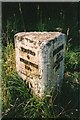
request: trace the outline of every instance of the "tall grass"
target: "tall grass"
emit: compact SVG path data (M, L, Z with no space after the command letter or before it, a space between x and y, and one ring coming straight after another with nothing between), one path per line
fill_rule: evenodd
M20 27L19 22L10 18L7 21L6 29L7 31L3 33L3 40L2 42L5 43L4 41L6 41L7 45L3 44L2 53L2 118L61 118L59 117L68 118L77 118L79 117L78 96L78 92L80 88L79 75L80 75L78 67L80 63L79 59L78 61L78 56L80 53L78 50L73 50L70 42L69 41L72 38L69 38L70 35L69 30L71 29L67 29L65 26L65 16L61 10L59 23L58 25L58 20L54 20L54 22L52 18L49 18L48 22L46 19L45 22L42 18L42 13L41 11L40 19L36 25L36 31L49 31L51 30L62 31L62 32L67 30L66 35L67 33L67 37L69 40L67 40L67 47L65 57L65 73L63 83L63 87L62 85L61 91L57 91L55 96L53 96L53 94L46 94L42 100L39 99L35 96L33 96L31 89L30 89L28 84L25 84L25 83L19 75L17 74L15 64L15 51L13 37L14 34L20 30L17 29L21 28L22 31L21 25ZM22 24L23 29L25 30L24 22L22 12L21 6L19 3L19 10L21 14ZM28 26L30 31L30 27L32 27L33 26ZM77 101L76 99L77 97Z
M3 50L2 68L2 115L3 119L5 117L9 117L13 118L14 117L25 117L23 118L27 117L31 118L40 117L45 117L50 116L49 110L48 106L49 107L48 103L46 104L44 103L46 102L41 101L37 98L32 95L32 92L27 83L27 86L21 78L20 78L16 72L15 65L15 51L13 45L13 43L9 43L6 48L5 46ZM45 107L46 106L46 109Z
M48 94L41 100L39 99L35 96L33 96L32 92L27 83L27 86L25 83L19 75L17 74L15 66L15 50L13 44L14 43L9 43L3 50L2 68L2 117L5 118L54 118L65 117L69 117L67 118L78 116L78 99L75 104L74 102L74 98L76 101L76 97L78 97L79 81L78 76L78 72L76 71L77 65L76 68L75 68L73 59L72 62L68 63L67 59L71 59L71 51L68 52L68 55L66 55L66 70L65 77L62 88L60 92L57 91L55 97L54 95L54 98L52 94ZM70 70L70 65L74 68L75 72L71 73ZM73 57L76 62L77 60L77 56L75 60L75 52L73 52ZM68 95L67 95L66 90L69 92ZM68 97L66 98L66 95ZM73 107L71 106L74 105ZM64 100L63 98L64 96ZM61 99L61 103L60 101Z

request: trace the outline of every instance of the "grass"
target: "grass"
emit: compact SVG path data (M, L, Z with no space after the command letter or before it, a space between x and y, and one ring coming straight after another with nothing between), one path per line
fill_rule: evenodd
M60 92L57 91L55 96L54 97L51 95L47 95L41 100L34 96L33 95L31 90L28 85L28 84L26 85L24 81L20 78L16 72L15 63L15 52L14 48L13 43L9 43L3 50L2 69L2 90L2 118L59 118L61 117L70 118L78 117L79 112L78 109L78 92L80 88L80 85L78 76L79 74L77 70L78 64L77 66L78 62L75 67L74 62L74 61L77 62L77 54L75 52L71 51L67 52L69 53L66 53L66 67L64 80L63 85ZM71 73L70 70L73 68L75 71ZM75 58L76 55L76 60ZM72 54L72 58L71 56ZM68 61L69 59L69 63ZM76 104L75 102L76 100Z
M28 84L26 85L25 83L19 75L17 74L15 64L15 53L13 36L16 32L23 31L21 30L25 29L23 17L22 12L21 13L21 18L16 19L15 15L11 20L11 18L7 19L6 32L3 33L2 40L3 45L2 52L2 98L2 118L27 118L72 118L79 118L79 112L80 114L79 107L79 98L78 100L79 95L80 85L79 78L80 74L79 69L80 62L78 58L78 57L80 53L78 49L72 49L71 43L68 41L70 41L70 33L72 29L73 28L66 28L65 24L65 20L66 20L65 16L62 12L62 17L60 14L60 19L54 19L53 16L47 20L46 16L44 21L42 18L42 14L41 12L40 19L40 20L35 23L36 25L35 24L36 31L59 31L63 32L67 30L67 32L65 32L67 35L67 37L69 40L67 40L67 45L65 57L65 73L63 83L61 90L56 92L55 96L51 95L51 94L44 96L45 97L41 100L39 99L35 96L33 96L31 89L30 89ZM29 23L29 27L27 24L27 28L30 32L34 28L32 23ZM72 34L76 35L75 34L76 28L75 30L76 25L74 23L74 26ZM19 20L21 21L22 18L22 23L20 22L22 24L19 24Z

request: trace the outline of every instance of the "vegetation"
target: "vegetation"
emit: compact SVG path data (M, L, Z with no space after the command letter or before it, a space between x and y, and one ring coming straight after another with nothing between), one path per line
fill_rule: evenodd
M69 11L73 13L74 8L78 8L77 7L77 3L75 6L74 3L69 3L68 8L68 9L62 6L62 3L55 3L51 5L51 4L48 6L47 7L48 3L44 4L40 3L35 3L35 5L26 2L27 8L30 4L30 8L35 11L33 16L37 16L37 23L32 16L30 17L28 12L32 13L31 12L31 10L28 10L27 15L28 20L27 21L26 26L25 24L24 15L26 16L26 12L25 14L23 14L24 8L26 11L24 4L18 3L16 4L20 6L17 6L16 9L17 13L13 10L10 16L5 19L4 19L5 14L3 11L3 18L2 39L2 45L3 43L2 52L2 118L53 118L61 118L59 117L66 118L79 118L79 112L80 114L79 107L79 96L80 84L79 79L80 73L79 71L80 59L78 58L80 54L78 47L77 26L77 17L75 19L76 14L77 16L77 9L75 11L73 16L74 18L72 22L68 15L68 12L67 10L73 7L72 11ZM14 34L21 31L26 31L24 30L29 31L59 31L64 32L67 36L67 41L65 57L65 73L62 87L60 92L58 89L54 98L52 94L47 95L41 100L35 96L33 96L32 92L27 83L27 86L24 81L18 75L16 71L15 62L15 54L14 39ZM16 3L11 4L9 3L4 3L3 6L5 12L6 8L7 4L8 4L9 8L10 6ZM49 14L47 15L44 9L43 9L45 5L46 11L50 5L51 12L50 10L46 12ZM68 24L72 24L69 27ZM64 3L64 5L67 4L68 3ZM73 24L75 26L72 28ZM35 6L35 8L31 8ZM55 13L54 11L56 11L56 15ZM34 9L37 8L37 10ZM52 10L53 13L51 13ZM69 21L70 23L67 22Z

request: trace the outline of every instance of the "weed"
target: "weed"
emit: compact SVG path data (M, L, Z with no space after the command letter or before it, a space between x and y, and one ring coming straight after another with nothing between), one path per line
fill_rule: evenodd
M27 26L30 28L25 28L25 22L23 18L23 13L21 4L19 2L19 9L20 15L19 17L14 13L13 17L9 17L6 21L6 25L2 27L6 29L3 30L2 40L3 46L2 53L3 51L2 60L2 118L58 118L62 117L69 118L74 118L79 116L78 97L78 92L80 88L79 77L80 74L79 71L78 67L80 63L80 61L78 58L78 57L80 53L77 47L77 50L71 48L74 47L71 43L73 39L71 37L71 33L75 36L77 29L77 23L75 26L76 17L72 16L74 17L74 22L70 21L71 20L67 17L66 16L65 11L66 13L69 12L61 9L59 12L58 10L59 16L54 18L54 16L46 16L45 14L45 21L44 23L43 16L43 12L38 4L37 12L37 15L41 17L40 18L39 21L35 21L35 25L32 24L34 24L33 21L31 14L30 14L32 22L31 24L31 20ZM23 31L26 29L30 31L35 28L32 27L35 26L36 31L56 31L65 32L65 34L67 30L67 47L65 57L65 74L63 82L63 85L60 92L58 90L55 96L47 93L47 95L41 100L34 96L33 95L31 90L24 82L17 73L16 71L15 62L15 55L14 42L13 37L16 32ZM66 24L66 20L67 18L70 25L70 22L73 27L74 25L73 29L71 26L65 25ZM75 11L74 16L76 13ZM40 11L41 9L41 13Z

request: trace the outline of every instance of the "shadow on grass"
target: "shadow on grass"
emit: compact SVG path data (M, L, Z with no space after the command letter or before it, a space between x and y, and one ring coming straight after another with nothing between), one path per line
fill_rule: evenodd
M10 106L4 111L2 115L4 120L6 117L7 119L14 118L45 118L63 118L79 118L79 112L80 114L79 107L79 94L80 86L77 84L75 84L68 82L69 81L65 79L61 88L61 90L56 96L55 101L53 97L53 99L52 103L48 102L45 101L48 99L46 99L43 101L39 101L38 99L34 98L32 94L30 89L28 87L23 81L17 74L14 74L6 79L8 79L8 86L10 86L10 94L11 100L8 102L10 102ZM54 106L51 106L52 105Z
M79 118L80 111L79 104L79 97L80 85L75 83L73 83L67 82L69 81L65 79L63 82L63 84L60 92L57 97L55 101L55 104L58 106L56 108L58 109L55 109L57 113L57 117L61 117L74 118Z

